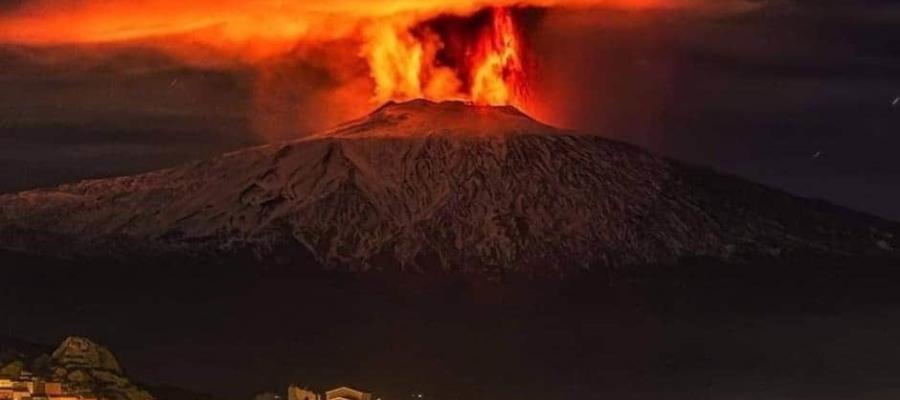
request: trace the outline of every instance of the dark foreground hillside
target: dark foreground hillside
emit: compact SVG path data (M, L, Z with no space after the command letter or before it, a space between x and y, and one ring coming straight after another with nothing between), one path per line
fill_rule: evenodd
M248 399L261 391L281 391L290 382L322 388L344 383L368 388L386 399L401 399L419 391L434 399L522 398L539 399L568 397L638 399L677 398L891 398L900 393L896 360L900 358L900 298L895 289L900 282L896 264L871 260L783 260L737 266L690 260L677 267L597 271L567 280L531 280L511 276L498 283L457 275L325 272L322 268L267 268L242 261L207 263L156 260L143 262L83 261L62 262L6 253L3 261L9 268L0 299L5 334L51 344L68 335L86 335L113 348L134 381L159 383L211 394L223 400Z

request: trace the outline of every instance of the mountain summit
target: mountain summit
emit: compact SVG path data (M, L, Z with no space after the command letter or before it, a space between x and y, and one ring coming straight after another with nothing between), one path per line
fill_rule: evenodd
M436 103L426 100L419 99L401 103L390 102L364 118L347 123L312 137L315 138L370 138L374 137L397 138L405 138L429 136L471 137L506 137L518 134L551 134L560 133L557 129L536 121L512 106L485 106L473 105L458 101L451 101Z
M176 168L127 177L102 179L0 196L0 238L7 249L46 251L48 244L61 252L84 255L137 251L218 254L251 252L264 260L294 249L312 255L323 264L364 270L396 267L470 272L507 271L551 273L602 267L669 263L696 257L728 261L798 255L897 256L899 227L895 224L816 201L802 199L739 179L654 156L638 148L599 137L559 130L538 122L511 107L480 107L457 102L435 103L421 100L388 104L364 118L300 140L248 149Z

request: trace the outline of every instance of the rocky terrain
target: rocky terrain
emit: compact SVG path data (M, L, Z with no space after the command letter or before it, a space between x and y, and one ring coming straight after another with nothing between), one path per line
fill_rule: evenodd
M567 274L586 269L671 263L698 258L738 263L747 260L809 255L896 258L900 249L900 225L817 201L803 199L732 177L658 157L632 146L594 136L556 129L538 122L510 107L477 107L455 102L433 103L421 100L387 105L368 116L320 134L290 142L249 149L175 168L133 176L89 181L0 196L0 245L8 250L72 256L125 255L135 252L200 254L205 255L251 254L260 259L290 264L305 254L323 264L361 270L394 268L492 274L514 271L529 274Z
M51 353L41 351L42 346L20 341L3 340L0 356L0 376L16 378L25 370L39 377L63 384L67 391L71 393L93 395L103 400L154 400L151 394L132 383L126 376L115 357L108 349L85 338L68 337Z

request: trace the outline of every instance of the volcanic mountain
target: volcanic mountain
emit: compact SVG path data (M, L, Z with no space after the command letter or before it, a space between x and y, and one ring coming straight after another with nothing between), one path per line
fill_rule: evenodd
M512 107L473 106L458 102L435 103L419 100L402 103L390 103L363 118L322 133L290 142L252 148L180 167L133 176L95 180L0 196L0 244L9 251L52 252L70 256L123 255L138 252L210 255L253 254L257 259L293 263L292 253L310 255L322 264L360 270L398 268L418 270L437 269L470 273L513 271L532 273L564 273L593 268L667 264L694 258L731 262L806 255L898 258L900 225L813 200L802 199L740 179L653 155L636 147L599 137L557 129L536 121Z

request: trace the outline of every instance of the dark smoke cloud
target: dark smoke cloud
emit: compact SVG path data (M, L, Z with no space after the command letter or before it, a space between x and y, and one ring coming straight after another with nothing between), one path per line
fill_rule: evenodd
M364 64L355 54L351 43L327 43L315 46L299 46L291 53L254 65L198 50L189 57L174 55L151 41L123 44L40 47L0 46L0 145L0 192L62 183L74 180L133 173L171 166L190 160L208 157L242 147L273 141L294 139L359 115L348 112L348 106L371 93ZM370 105L355 105L359 110Z
M134 172L167 166L257 142L248 130L248 113L251 85L249 72L236 69L212 70L193 68L158 52L129 48L57 48L35 49L3 46L0 50L0 178L0 190L12 190L92 177Z
M269 141L295 139L361 116L375 106L369 102L374 89L368 78L367 64L358 55L359 44L352 41L347 40L314 44L310 46L301 46L290 53L273 59L261 65L257 65L252 116L255 131Z
M639 13L556 13L547 23L538 50L544 63L541 89L565 124L633 142L677 158L731 172L809 196L820 197L900 220L900 192L893 183L900 175L893 151L900 143L900 113L890 104L900 93L900 49L894 39L900 34L899 14L878 14L897 9L895 3L877 2L855 6L847 2L774 2L752 12L713 17L681 12Z
M0 2L0 13L9 12L17 9L21 7L26 4L30 0L4 0Z

